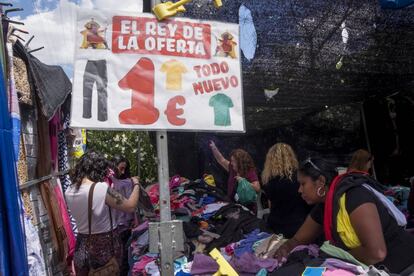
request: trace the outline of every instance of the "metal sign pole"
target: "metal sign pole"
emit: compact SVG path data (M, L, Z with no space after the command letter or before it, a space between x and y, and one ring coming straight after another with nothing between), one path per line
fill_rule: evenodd
M170 201L169 176L168 155L168 139L166 131L160 131L156 133L157 139L158 174L158 178L160 187L160 217L159 238L159 247L161 263L161 275L171 276L174 275L173 260L173 256L174 252L172 244L172 239L173 239L170 227L171 218Z
M157 146L158 168L158 177L160 185L160 214L161 222L167 221L171 221L170 201L169 178L168 152L168 139L166 131L159 131L156 133L157 137Z
M159 233L159 248L161 263L161 275L166 276L174 276L173 257L174 251L172 243L173 237L170 224L171 222L170 196L169 181L168 150L168 137L166 131L159 131L156 133L157 139L157 147L158 169L158 179L160 188L160 226L158 231ZM159 0L151 0L151 8L162 2Z

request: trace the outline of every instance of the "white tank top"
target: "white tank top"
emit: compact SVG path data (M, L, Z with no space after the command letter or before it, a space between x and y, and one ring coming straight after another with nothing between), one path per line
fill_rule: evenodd
M75 184L70 186L65 193L68 208L76 221L79 233L84 234L89 234L88 221L88 200L89 190L92 184L82 184L77 191ZM107 183L103 182L98 182L95 186L93 195L92 212L92 225L91 230L92 234L97 234L111 231L109 212L109 208L105 202L107 191L109 187ZM114 216L112 216L113 222L113 228L115 229L116 225L115 224Z

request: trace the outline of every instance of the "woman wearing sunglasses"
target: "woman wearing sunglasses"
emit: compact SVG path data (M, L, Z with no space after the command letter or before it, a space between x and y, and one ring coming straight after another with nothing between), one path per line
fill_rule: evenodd
M410 275L414 270L414 236L404 230L405 217L378 191L378 183L365 173L351 171L343 175L338 176L333 166L320 159L307 159L298 169L299 192L304 200L310 205L316 205L294 237L286 242L275 254L278 259L288 256L289 252L298 245L310 244L323 234L330 243L349 252L354 257L364 264L384 267L391 273L401 273L401 275Z

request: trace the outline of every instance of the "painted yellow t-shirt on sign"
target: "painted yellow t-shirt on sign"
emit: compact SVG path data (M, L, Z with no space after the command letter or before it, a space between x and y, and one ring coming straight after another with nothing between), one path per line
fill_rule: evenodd
M166 73L166 89L169 90L182 90L182 74L188 72L186 67L179 61L175 60L171 60L162 64L160 71Z

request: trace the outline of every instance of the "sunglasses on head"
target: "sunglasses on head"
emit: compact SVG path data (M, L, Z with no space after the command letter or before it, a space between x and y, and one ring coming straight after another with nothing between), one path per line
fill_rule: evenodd
M313 162L312 161L310 157L308 158L304 161L304 164L309 164L316 170L320 173L322 174L321 168L320 170L319 167Z

